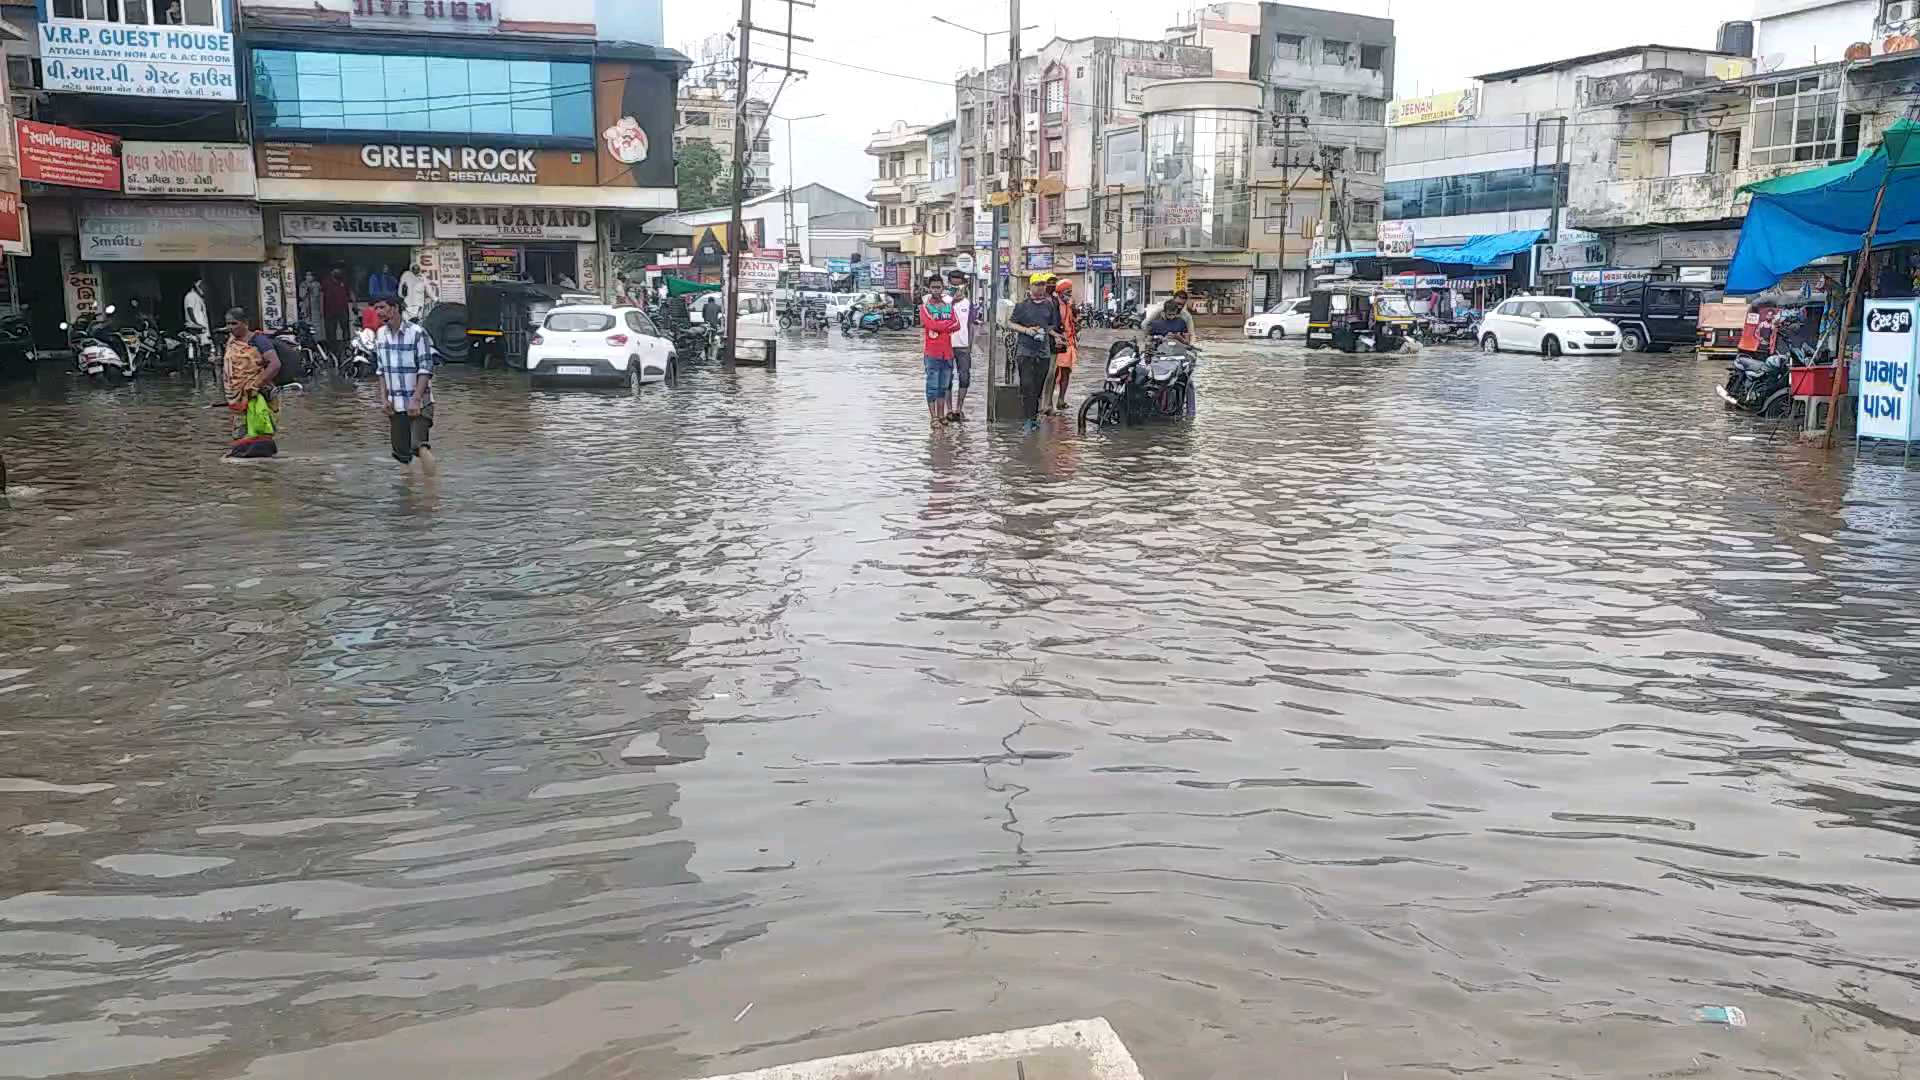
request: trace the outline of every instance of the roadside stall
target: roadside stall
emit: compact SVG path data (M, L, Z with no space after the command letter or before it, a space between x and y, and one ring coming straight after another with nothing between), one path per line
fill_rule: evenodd
M1866 301L1887 285L1868 276L1876 247L1885 249L1920 241L1920 137L1920 123L1902 119L1885 130L1881 143L1848 162L1743 185L1752 198L1726 279L1729 294L1757 294L1820 258L1852 252L1844 295L1833 299L1822 322L1819 345L1849 361L1860 352L1862 323L1874 334L1874 305ZM1863 387L1858 366L1842 365L1837 376L1831 363L1823 380L1816 372L1795 379L1795 396L1805 407L1809 431L1818 426L1829 446L1837 426L1840 399L1847 394L1863 394L1861 409L1885 396L1877 385ZM1869 365L1877 373L1907 381L1911 372ZM1816 420L1821 404L1827 406L1824 420ZM1884 307L1891 312L1899 300L1888 299Z

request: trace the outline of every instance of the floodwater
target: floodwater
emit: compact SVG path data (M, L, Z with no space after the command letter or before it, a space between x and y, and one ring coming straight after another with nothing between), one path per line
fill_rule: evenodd
M1440 350L1377 359L1231 341L1207 360L1198 419L1103 437L926 428L912 339L842 344L787 348L779 372L689 370L675 389L530 394L515 374L452 368L439 381L438 478L400 475L369 391L322 380L285 415L282 461L221 463L225 420L191 384L93 390L57 374L0 389L0 435L18 494L0 514L0 1076L684 1079L893 1044L1105 1015L1155 1080L1256 1077L1890 1077L1920 1073L1918 473L1896 458L1814 453L1712 398L1719 368L1683 355L1556 363ZM1745 1028L1696 1021L1702 1005L1738 1006Z

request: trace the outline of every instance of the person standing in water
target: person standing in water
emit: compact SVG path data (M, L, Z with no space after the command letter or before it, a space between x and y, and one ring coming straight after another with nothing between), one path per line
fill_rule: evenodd
M430 445L430 436L435 417L430 382L433 370L433 351L427 332L417 324L404 321L400 301L391 295L378 298L373 304L383 322L375 337L376 370L381 378L383 410L389 421L392 456L403 465L408 465L417 457L429 473L435 465Z
M247 430L247 414L255 397L264 397L269 411L278 412L271 392L282 366L271 335L254 330L244 310L234 306L226 312L225 323L228 335L224 355L224 389L232 423L232 442L228 456L239 457L271 456L277 452L277 441L272 435L250 436Z
M927 292L918 312L924 338L923 355L926 400L930 426L949 421L948 400L953 389L954 373L954 354L952 338L958 326L952 308L946 303L943 282L936 276L929 279Z

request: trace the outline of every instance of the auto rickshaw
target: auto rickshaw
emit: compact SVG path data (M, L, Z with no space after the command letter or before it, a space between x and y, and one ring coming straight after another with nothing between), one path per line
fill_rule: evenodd
M1412 332L1416 317L1405 295L1384 288L1377 282L1348 281L1317 284L1310 297L1310 311L1306 344L1309 349L1329 347L1350 353L1360 351L1384 352L1397 351Z

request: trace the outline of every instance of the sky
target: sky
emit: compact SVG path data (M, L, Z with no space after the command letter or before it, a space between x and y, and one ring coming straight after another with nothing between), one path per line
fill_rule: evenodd
M794 33L815 40L793 44L793 66L809 72L781 87L774 109L778 117L823 116L793 123L790 154L787 123L771 123L775 187L786 186L790 162L795 185L819 182L863 200L874 165L863 151L871 135L898 120L925 124L954 116L953 76L980 63L980 37L932 21L930 11L982 30L1007 27L1007 7L1001 3L916 6L870 0L816 0L816 8L792 7ZM1404 97L1467 87L1477 74L1636 44L1711 48L1720 22L1751 17L1755 0L1322 0L1302 5L1396 19L1395 94ZM1132 0L1027 0L1022 7L1026 52L1054 37L1110 35L1158 40L1167 27L1185 22L1194 4ZM730 31L740 12L727 0L666 0L666 43L696 57L702 41ZM785 28L789 8L778 0L753 0L753 22ZM759 33L750 55L774 63L786 62L783 39ZM754 79L759 96L768 97L781 80L777 73L760 72ZM993 39L995 64L1006 60L1005 34Z

